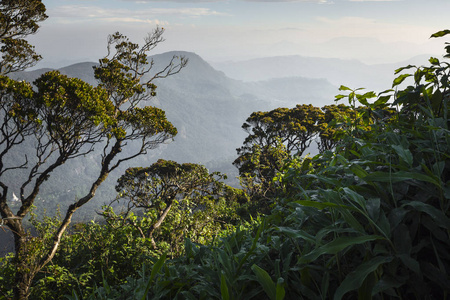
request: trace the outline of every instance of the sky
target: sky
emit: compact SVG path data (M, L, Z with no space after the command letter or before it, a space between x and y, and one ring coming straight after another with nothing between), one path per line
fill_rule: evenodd
M44 58L37 67L59 67L82 61L96 61L106 55L106 41L108 35L118 31L129 37L131 41L142 44L144 37L157 26L163 27L165 41L154 49L154 54L176 50L195 52L207 61L213 62L236 61L268 56L295 55L356 59L368 64L389 63L403 61L422 54L442 56L445 39L429 39L431 34L450 27L448 16L450 9L450 0L175 0L169 1L149 0L44 0L49 18L41 24L40 31L28 39Z

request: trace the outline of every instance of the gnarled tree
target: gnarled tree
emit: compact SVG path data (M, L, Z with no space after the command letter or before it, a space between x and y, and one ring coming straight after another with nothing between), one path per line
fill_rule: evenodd
M142 235L151 240L154 249L158 249L157 233L169 218L169 231L175 233L166 238L161 234L160 240L172 244L173 252L179 252L179 248L183 242L183 237L187 236L197 241L216 234L222 229L222 225L229 226L228 222L221 222L221 218L229 218L228 210L232 207L231 203L222 198L228 187L221 180L226 176L218 172L210 172L202 165L190 163L180 164L176 162L160 159L149 167L143 167L130 168L119 178L116 188L119 200L125 201L128 210L124 213L126 219L128 212L134 209L143 209L151 221L146 228L141 228ZM104 214L107 220L115 216L106 210Z
M247 188L251 194L257 194L264 197L269 192L273 189L272 179L283 166L283 161L291 155L297 155L301 156L306 149L310 146L314 139L319 133L320 125L323 121L324 114L320 109L311 105L298 105L292 109L284 108L278 108L268 112L253 112L242 126L242 127L248 134L243 146L237 149L238 158L233 163L239 170L241 181Z
M30 83L14 81L4 76L0 76L0 120L0 202L1 224L7 226L13 233L15 242L16 284L14 291L16 298L25 299L29 297L33 278L55 255L62 236L68 227L75 212L94 197L97 190L111 172L124 162L144 154L176 135L177 129L166 119L164 111L146 104L154 96L156 87L152 82L155 78L163 78L177 73L188 63L184 57L173 57L164 69L154 72L154 62L148 59L148 52L162 41L163 28L156 28L146 39L142 47L129 41L126 37L117 32L108 39L108 53L94 70L98 84L96 88L79 79L69 78L54 71L44 74L35 81L33 89ZM51 244L39 244L39 239L32 239L24 227L23 221L34 204L43 183L53 178L51 173L69 160L90 153L96 149L102 149L98 164L98 173L89 186L89 191L68 207L60 227L55 231ZM36 22L45 19L45 8L40 1L2 1L0 24L2 31L2 53L1 70L2 74L23 69L39 59L28 44L17 38L36 32L37 28ZM19 206L16 212L8 201L11 191L7 178L18 171L21 175L20 182L14 184L20 187ZM26 156L12 159L19 148L32 145L34 152L33 157Z

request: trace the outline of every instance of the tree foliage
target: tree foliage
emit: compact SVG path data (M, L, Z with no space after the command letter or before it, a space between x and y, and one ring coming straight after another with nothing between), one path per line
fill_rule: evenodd
M39 27L38 23L46 19L46 9L41 0L5 0L0 3L0 39L2 58L0 62L0 74L3 75L16 71L20 71L32 66L42 57L34 52L34 47L27 42L24 38L29 35L36 33Z
M150 223L141 228L141 235L151 240L154 250L161 249L162 244L169 244L171 254L179 254L185 237L188 237L197 242L205 242L212 239L216 236L233 228L233 221L236 217L234 212L235 200L224 198L230 188L221 181L225 176L217 172L210 173L204 166L190 163L179 164L175 162L161 159L149 167L130 168L119 178L116 188L119 200L125 201L127 208L124 214L125 219L132 209L143 209ZM104 214L107 220L113 218L109 211L105 211Z
M248 134L242 147L237 149L238 158L232 163L238 168L242 185L253 199L259 201L258 205L267 206L260 200L274 198L277 187L273 179L284 167L286 160L304 155L305 151L316 144L320 152L335 149L342 137L350 127L358 123L359 128L365 122L359 117L364 108L340 105L328 105L320 108L309 105L298 105L292 109L284 108L279 108L266 112L253 112L242 126ZM358 117L358 122L353 121Z

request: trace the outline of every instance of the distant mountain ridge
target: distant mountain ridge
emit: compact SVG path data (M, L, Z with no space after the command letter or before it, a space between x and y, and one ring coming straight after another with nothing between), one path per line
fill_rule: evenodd
M178 128L181 134L175 138L175 144L164 146L164 153L157 154L184 161L199 162L205 163L211 160L215 160L219 157L227 157L235 155L235 148L240 146L245 136L240 127L245 120L253 111L273 109L280 106L291 107L298 103L311 103L318 106L333 102L333 95L337 92L337 87L330 84L327 80L296 77L281 79L273 79L249 83L227 77L224 72L217 70L195 53L176 51L156 55L152 57L155 63L153 68L154 72L163 68L174 55L187 57L189 61L188 66L176 75L163 79L156 80L157 90L157 95L151 105L158 106L165 110L169 120ZM97 83L94 77L93 67L98 64L91 62L82 62L58 69L61 73L71 77L79 78L93 85ZM31 81L51 69L41 69L28 72L20 72L10 75L16 79ZM179 153L180 143L183 143L183 152ZM147 79L154 75L151 73L142 79Z
M327 80L296 77L281 79L274 79L250 83L230 78L222 72L217 70L195 53L176 51L153 56L155 72L164 67L174 55L182 55L190 59L187 67L177 74L164 79L159 79L154 82L157 86L157 94L149 104L164 109L167 117L177 128L179 133L171 143L162 145L130 163L110 176L97 194L96 199L82 209L91 213L100 207L99 203L106 203L115 196L114 187L116 180L128 166L148 166L160 158L169 159L180 162L202 163L213 171L220 171L228 174L232 180L237 174L237 169L231 164L236 156L236 149L242 145L246 135L241 126L252 112L269 110L279 107L293 107L298 103L311 103L317 106L332 103L338 87L330 84ZM61 168L42 190L46 207L50 207L49 201L61 204L64 210L64 204L80 196L86 188L85 180L95 175L95 163L99 154L93 153L86 157L71 161ZM57 69L63 74L81 79L93 85L97 83L92 68L96 63L84 62ZM42 69L11 74L13 78L32 82L39 76L51 69Z
M394 70L400 67L411 64L416 65L422 65L426 63L430 56L426 55L417 56L397 63L368 65L356 60L349 60L332 58L309 57L297 55L292 55L288 56L278 56L259 58L241 61L232 61L217 63L212 63L213 67L223 72L228 76L235 79L251 82L277 78L294 77L298 76L317 79L325 79L335 86L345 85L355 89L361 87L377 91L382 91L387 89L391 86L392 82L395 77Z

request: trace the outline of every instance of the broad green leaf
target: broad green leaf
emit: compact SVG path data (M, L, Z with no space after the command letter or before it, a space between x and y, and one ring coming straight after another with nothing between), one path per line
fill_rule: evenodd
M141 300L145 300L149 291L150 287L153 282L153 280L163 265L164 265L166 257L166 253L164 253L153 266L152 269L151 274L149 279L143 296Z
M190 300L198 300L198 297L196 297L191 293L187 291L184 291L180 293L183 297L183 299Z
M359 210L361 209L365 211L366 207L366 201L363 196L360 195L354 191L349 188L346 187L342 189L347 196L352 202L353 203L357 203L359 206Z
M318 180L324 183L328 184L333 185L333 186L338 184L340 182L337 179L331 178L327 176L318 175L314 174L308 174L304 176L307 178L313 178Z
M284 279L280 277L277 281L276 292L276 300L283 300L285 296Z
M347 237L349 236L343 237L339 237L331 242L313 250L309 253L300 257L298 263L303 264L311 262L315 260L322 255L328 254L332 255L336 254L346 248L350 246L361 244L372 241L380 239L384 239L383 237L374 235L364 235L366 236Z
M340 91L351 91L353 90L343 85L342 84L339 88Z
M416 273L416 274L421 275L421 271L419 262L411 257L409 254L400 254L396 256L403 262L403 264L406 266L411 270Z
M427 182L435 184L439 187L441 185L435 179L427 175L420 173L401 171L394 173L382 172L374 172L367 175L364 179L366 182L370 181L385 182L389 182L394 183L413 179Z
M251 248L247 251L246 255L240 260L239 265L236 272L239 272L240 270L243 266L245 262L250 256L256 248L258 240L259 240L261 233L264 230L265 226L265 219L264 219L259 226L256 234L253 240Z
M264 290L271 300L276 300L276 287L269 274L264 270L255 264L253 264L251 268L255 274L259 283L260 283Z
M390 238L391 233L391 229L389 221L384 212L385 211L381 211L380 217L377 223L377 228L379 228L382 232L386 238Z
M329 202L321 202L309 200L299 200L294 202L304 206L312 207L322 210L326 208L336 208L338 207L351 210L355 210L352 207Z
M329 286L330 282L330 271L326 270L323 275L322 278L321 287L321 291L322 299L324 299L328 293Z
M442 37L448 34L450 34L450 30L441 30L443 31L439 31L431 35L430 38L433 38Z
M277 228L279 232L284 234L291 238L298 239L302 239L306 240L311 243L314 243L315 241L315 237L308 233L302 230L297 230L291 227L277 227Z
M448 278L448 274L447 272L443 272L436 266L430 262L426 262L422 264L423 266L423 273L425 277L426 277L432 282L440 287L443 291L447 291L450 290L450 281Z
M221 287L220 285L221 290L221 294L222 300L229 300L230 298L228 288L226 281L225 275L222 271L221 278Z
M364 225L363 227L360 222L355 218L351 212L351 210L344 208L337 208L342 215L343 219L350 225L350 227L359 232L362 234L366 234L365 233ZM352 210L355 210L353 207Z
M439 161L432 165L433 174L438 177L441 177L443 172L445 169L445 161Z
M386 96L382 96L377 99L374 103L374 106L377 106L382 105L388 102L392 96L393 95L390 95Z
M378 92L378 96L380 96L384 94L393 92L396 90L390 89L383 91L379 93Z
M393 235L393 240L395 248L396 253L409 255L411 253L412 249L412 243L410 235L409 228L403 223L402 223L394 230Z
M334 300L340 300L347 292L358 289L362 284L366 277L371 273L378 269L379 266L386 263L391 262L394 258L387 256L389 257L376 257L359 265L354 271L347 275L343 282L341 284L336 291L334 296Z
M335 101L338 101L346 97L345 95L336 95L335 97Z
M395 74L397 74L403 71L404 70L414 68L415 68L417 67L413 65L409 65L405 67L402 67L398 69L395 70Z
M407 206L411 206L418 210L427 214L435 221L437 225L448 230L450 230L450 220L446 215L445 213L430 205L419 201L410 201L406 202L405 200L405 203L401 206L403 207Z
M405 74L401 75L394 79L392 86L393 87L394 87L400 84L407 78L413 76L410 74Z
M376 222L378 220L380 213L380 202L381 204L380 198L371 198L366 201L366 209L368 214L372 220Z
M409 167L411 167L413 162L413 156L410 150L403 147L399 145L391 145L391 146L396 152L399 156L408 166Z
M370 105L366 98L362 97L360 96L362 95L357 95L357 98L359 102L360 103L365 106L369 106Z
M410 277L394 277L388 274L384 274L381 278L376 284L372 291L372 296L374 296L387 290L393 290L405 284L406 280ZM401 297L396 297L399 298Z
M376 93L372 91L368 92L360 96L361 97L367 99L377 97Z
M397 207L399 208L395 208L390 211L388 217L390 226L394 229L395 228L402 222L403 222L404 217L407 215L408 211L402 207Z
M436 113L442 104L443 99L443 95L440 89L437 89L432 95L430 101L431 101L431 105L433 109Z
M439 59L433 57L432 56L429 60L430 63L434 65L439 65L440 63Z

